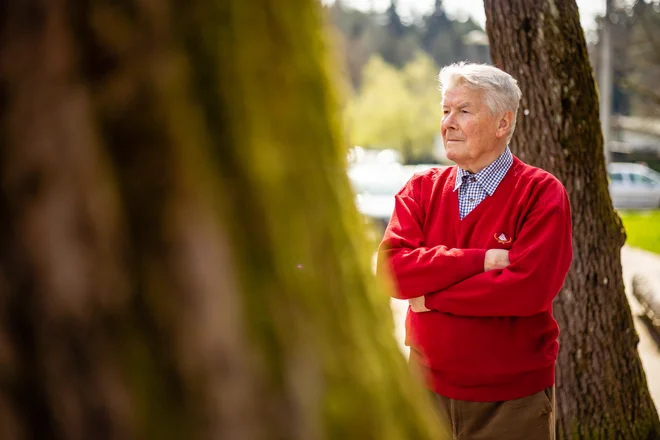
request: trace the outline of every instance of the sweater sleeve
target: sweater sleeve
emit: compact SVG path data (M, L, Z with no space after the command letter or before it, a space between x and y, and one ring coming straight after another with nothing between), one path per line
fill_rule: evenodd
M572 260L572 234L570 210L567 196L564 189L560 187L560 194L555 194L552 200L540 199L530 211L524 221L518 236L509 252L510 264L506 269L493 270L477 275L444 289L426 295L425 304L428 309L464 316L531 316L549 308L562 286Z
M483 272L486 249L451 249L444 246L426 247L423 229L424 215L420 198L422 176L414 176L395 197L395 208L379 248L377 272L381 273L387 268L392 273L396 288L394 294L394 298L407 299L418 297L430 292L440 290L476 274Z

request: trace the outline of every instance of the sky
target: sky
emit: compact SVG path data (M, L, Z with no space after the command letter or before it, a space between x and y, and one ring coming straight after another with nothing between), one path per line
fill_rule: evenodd
M444 0L443 4L448 15L457 19L471 17L484 28L485 22L485 14L483 4L483 0ZM605 0L577 0L577 4L580 12L580 17L583 28L588 32L595 28L594 18L598 15L603 15L605 10ZM433 7L435 0L399 0L399 6L398 11L405 18L418 17L429 12ZM390 0L342 0L342 2L348 6L364 10L374 9L378 11L384 11L390 4ZM324 3L332 3L334 0L323 0Z

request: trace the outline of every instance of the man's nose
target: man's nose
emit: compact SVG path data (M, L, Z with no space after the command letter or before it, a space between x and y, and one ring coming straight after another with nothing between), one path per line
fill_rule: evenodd
M455 119L452 113L448 113L443 117L441 125L443 129L455 129L456 127L455 123Z

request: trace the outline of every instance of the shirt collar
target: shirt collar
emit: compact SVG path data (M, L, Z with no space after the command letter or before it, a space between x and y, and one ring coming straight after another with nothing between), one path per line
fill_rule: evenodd
M478 173L474 174L459 167L457 169L456 179L454 191L458 190L468 177L474 177L475 179L489 196L493 194L506 174L513 162L513 157L508 145L503 153L494 161L489 165Z

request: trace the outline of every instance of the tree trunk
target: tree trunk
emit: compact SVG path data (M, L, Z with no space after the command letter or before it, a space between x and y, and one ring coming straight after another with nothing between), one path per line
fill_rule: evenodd
M624 292L620 256L625 237L621 222L611 205L598 114L598 99L575 0L532 2L524 0L486 0L487 30L491 44L491 53L494 64L510 73L520 82L523 95L516 132L512 141L512 149L522 160L547 170L560 179L566 187L571 199L574 237L574 260L563 289L554 304L554 311L561 330L557 377L558 411L558 437L566 439L660 439L660 422L648 390L645 375L637 350L638 337L634 329L632 315Z
M335 439L439 438L435 418L396 347L387 297L370 274L370 257L345 172L345 148L340 146L336 107L325 71L318 1L298 0L285 7L280 0L157 1L115 0L12 0L0 3L0 315L0 439Z

